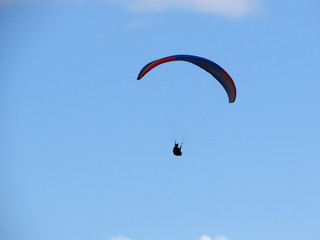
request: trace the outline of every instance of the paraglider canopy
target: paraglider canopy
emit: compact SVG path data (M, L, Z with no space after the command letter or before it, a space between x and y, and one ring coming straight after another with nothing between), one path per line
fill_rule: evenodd
M207 59L201 57L190 55L173 55L153 61L144 66L138 75L137 80L139 80L146 74L151 70L157 66L163 63L174 61L184 61L192 63L198 66L211 74L215 78L218 80L225 90L227 94L229 99L229 103L233 103L236 98L236 88L234 83L232 79L228 73L221 67L217 64Z

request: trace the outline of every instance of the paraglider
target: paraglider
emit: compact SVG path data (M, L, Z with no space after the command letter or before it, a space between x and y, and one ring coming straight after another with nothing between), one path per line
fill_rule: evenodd
M182 146L183 143L182 142L179 148L179 144L175 141L175 145L173 149L173 154L177 156L181 156L182 154L181 150Z
M235 102L236 96L236 88L234 83L232 79L228 73L220 66L212 61L205 58L200 57L191 55L174 55L155 60L145 65L141 70L137 78L137 81L141 79L151 70L161 64L174 61L183 61L191 63L201 68L206 71L214 77L222 86L226 92L228 97L229 103ZM181 156L182 154L181 149L183 144L179 145L175 140L175 144L173 150L173 154L177 156Z

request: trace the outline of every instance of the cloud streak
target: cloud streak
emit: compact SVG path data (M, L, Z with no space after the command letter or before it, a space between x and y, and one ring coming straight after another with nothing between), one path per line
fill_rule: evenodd
M133 240L122 236L121 236L117 237L111 237L111 240Z
M250 13L255 9L258 0L104 0L105 2L121 4L129 10L138 12L143 11L162 11L170 9L181 9L189 11L194 11L204 13L212 13L219 14L231 17L240 17Z
M224 236L220 235L214 238L216 239L213 240L230 240L230 239Z
M201 240L211 240L211 238L209 236L203 235L198 239Z
M230 240L230 239L224 236L220 235L217 236L213 239L216 240ZM202 235L199 239L200 240L212 240L211 237L210 237L206 235Z

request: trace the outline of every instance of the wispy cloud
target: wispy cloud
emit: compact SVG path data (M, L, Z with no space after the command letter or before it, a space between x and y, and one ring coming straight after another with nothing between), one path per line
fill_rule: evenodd
M105 2L121 4L127 8L132 11L162 11L168 9L183 9L191 11L195 11L205 13L213 13L225 15L231 17L239 17L247 14L253 11L255 8L258 0L102 0Z
M122 236L121 236L117 237L111 237L111 240L133 240Z
M100 32L96 34L95 37L97 39L105 39L106 38L106 34L104 32Z
M203 235L198 239L201 240L211 240L211 238L209 236Z
M213 239L216 240L230 240L230 239L224 236L220 235L217 236ZM202 235L199 239L200 240L212 240L212 238L206 235Z
M230 240L230 239L224 236L220 235L218 236L216 236L214 240Z

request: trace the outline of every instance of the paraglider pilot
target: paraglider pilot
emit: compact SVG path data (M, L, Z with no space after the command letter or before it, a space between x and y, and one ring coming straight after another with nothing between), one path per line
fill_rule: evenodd
M181 150L182 146L182 142L179 148L179 144L175 141L175 145L173 149L173 154L177 156L181 156L182 154Z

